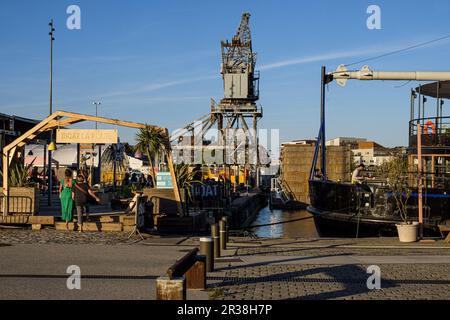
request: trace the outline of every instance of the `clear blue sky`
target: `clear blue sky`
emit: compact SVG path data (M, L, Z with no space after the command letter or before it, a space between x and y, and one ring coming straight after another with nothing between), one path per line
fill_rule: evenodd
M0 112L42 119L48 112L49 45L47 24L52 17L55 21L54 108L93 114L92 100L101 100L100 115L164 126L172 130L208 113L210 96L219 101L223 94L220 73L220 39L232 38L243 11L250 11L254 50L258 53L258 67L261 71L261 104L264 108L264 117L259 127L280 129L281 141L312 138L317 135L319 121L320 65L326 65L330 70L342 63L348 63L368 57L450 34L449 16L450 2L446 0L414 1L410 0L382 1L351 0L347 1L247 1L239 0L217 1L142 1L138 0L50 1L1 0L0 7ZM332 83L328 92L328 137L347 136L360 136L375 140L387 146L407 144L407 122L409 115L409 91L415 82L398 88L403 82L361 82L353 81L344 89ZM449 70L450 41L446 40L427 47L370 62L369 66L379 70ZM382 30L368 30L366 26L366 10L369 4L380 5L382 12ZM82 30L67 30L66 25L66 9L71 3L81 6ZM123 140L133 141L134 131L122 129Z

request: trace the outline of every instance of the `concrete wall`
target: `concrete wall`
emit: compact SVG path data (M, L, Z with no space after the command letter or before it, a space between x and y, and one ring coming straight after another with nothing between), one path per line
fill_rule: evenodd
M281 156L281 178L285 185L294 197L296 201L306 204L310 204L309 197L309 187L308 182L315 149L315 145L287 145L282 145ZM327 171L329 180L338 181L350 181L351 173L351 167L353 159L351 151L348 147L331 146L327 148ZM320 166L320 158L319 163Z

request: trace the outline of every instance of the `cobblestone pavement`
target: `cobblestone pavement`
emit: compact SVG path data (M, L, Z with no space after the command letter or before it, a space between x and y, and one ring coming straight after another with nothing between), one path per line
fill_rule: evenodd
M88 244L111 245L131 244L137 240L135 239L128 239L128 234L126 233L89 232L80 233L76 232L58 231L51 229L45 229L37 231L33 231L28 229L0 229L0 245L29 244Z
M17 228L0 228L0 245L35 244L86 245L106 245L110 246L133 245L180 245L190 237L173 235L161 236L143 233L144 241L139 236L135 235L129 238L129 232L84 232L80 233L76 232L61 231L50 228L43 229L38 231L34 231L29 229ZM187 245L196 245L195 241L188 241Z
M217 271L208 275L209 294L211 298L228 300L293 299L441 299L450 300L450 264L446 263L450 254L450 245L440 241L428 243L400 244L396 238L347 239L263 239L232 238L223 261L217 263ZM119 249L142 250L155 253L159 250L170 251L170 259L162 263L160 271L162 275L172 259L178 259L189 248L198 246L198 237L192 237L144 235L146 239L142 241L137 237L128 240L128 233L76 232L57 231L51 228L38 231L27 229L0 229L0 247L22 245L23 249L39 246L50 248L54 245L76 246L82 253L87 248L106 246L104 250L113 250L112 255L116 254L114 246ZM370 275L366 272L370 260L358 259L362 257L375 257L380 261L385 257L395 257L394 261L390 260L379 265L381 269L381 290L368 290L366 282ZM325 259L318 262L310 257ZM399 263L401 257L408 257L412 260L404 259ZM336 263L336 257L345 259ZM357 261L350 264L344 261ZM100 259L97 265L103 265ZM413 264L409 261L420 261ZM118 257L118 263L123 263ZM27 260L26 254L22 259ZM93 292L98 289L92 287Z
M374 239L344 239L296 240L281 239L277 241L265 239L251 240L233 239L235 247L233 258L242 261L238 263L218 265L217 272L209 276L209 281L214 286L212 298L227 300L290 300L321 300L325 299L364 300L404 300L417 299L421 300L440 299L450 300L450 264L426 262L425 256L442 257L450 257L450 246L441 241L426 243L400 244L396 238L378 238ZM367 273L368 264L358 264L308 263L309 257L320 257L331 260L340 256L359 257L375 257L382 262L388 256L400 261L407 257L412 260L421 261L417 263L384 262L379 264L381 272L381 290L368 290L367 280L371 274ZM286 256L283 263L276 263L282 256ZM254 264L255 259L260 262Z
M393 248L389 249L375 248L346 248L338 247L334 248L320 247L314 247L310 248L264 248L260 249L254 248L239 248L236 255L243 256L253 256L257 255L262 256L313 256L320 255L324 256L335 255L346 255L383 256L387 255L394 256L398 255L401 256L438 255L450 255L450 247L446 249L444 248Z
M293 264L291 265L268 265L238 268L227 271L223 276L213 276L209 279L218 281L215 285L216 299L231 300L279 300L283 299L306 300L340 299L349 300L355 300L380 299L384 300L435 299L450 299L450 266L446 264L440 264L430 265L426 264L404 265L397 264L381 265L381 290L369 290L366 283L369 276L366 272L368 265L311 265Z

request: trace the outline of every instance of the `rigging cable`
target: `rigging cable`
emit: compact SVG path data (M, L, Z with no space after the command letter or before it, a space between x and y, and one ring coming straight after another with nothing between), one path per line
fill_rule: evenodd
M352 63L344 65L347 67L355 65L374 60L393 55L399 53L414 49L421 47L450 38L450 34L442 37L425 42L414 45L400 49L396 50L383 54L369 58L368 58Z

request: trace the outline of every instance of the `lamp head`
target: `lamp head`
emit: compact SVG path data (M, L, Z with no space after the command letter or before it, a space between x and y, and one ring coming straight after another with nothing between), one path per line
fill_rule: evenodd
M48 150L51 151L56 151L57 149L56 143L53 141L48 145Z

